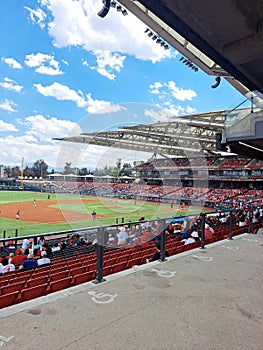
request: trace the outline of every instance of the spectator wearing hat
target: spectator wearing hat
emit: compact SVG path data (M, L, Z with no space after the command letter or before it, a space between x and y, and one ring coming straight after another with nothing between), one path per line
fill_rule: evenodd
M37 260L37 265L40 266L50 264L50 262L51 262L49 258L47 258L47 253L44 249L41 253L41 258Z
M187 238L184 244L185 244L185 245L193 243L195 243L195 242L200 240L199 237L198 233L197 231L193 231L188 239Z
M37 261L33 260L34 257L32 253L30 253L27 255L27 259L24 261L22 263L19 267L18 269L21 270L37 267Z
M15 255L12 259L12 264L17 265L23 264L21 263L26 260L27 256L25 255L21 249L17 249L15 253Z

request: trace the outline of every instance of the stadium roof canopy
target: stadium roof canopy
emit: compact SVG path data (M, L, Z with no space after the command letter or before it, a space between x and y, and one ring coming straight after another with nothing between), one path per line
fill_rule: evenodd
M167 155L175 157L196 157L201 154L209 152L210 153L216 152L216 134L221 132L224 127L224 119L225 111L218 111L173 118L168 122L161 122L150 124L141 124L137 126L123 126L111 131L107 131L86 133L82 133L78 136L73 136L60 138L56 138L56 140L93 145L132 150Z
M216 83L211 87L215 88L219 86L221 77L224 78L246 97L255 101L255 97L263 94L263 1L255 0L136 0L117 0L125 8L143 21L147 27L145 35L151 34L152 38L160 39L158 44L167 43L179 51L182 55L179 59L184 63L186 57L190 68L197 66L208 74L216 77ZM205 150L213 153L216 149L216 134L224 131L224 111L218 111L173 119L167 123L161 123L124 127L115 131L83 134L75 137L55 138L59 140L86 143L96 145L165 154L173 156L184 156L190 152L196 155ZM254 148L251 137L248 143L252 145L250 152L247 146L243 147L238 140L230 145L238 144L237 151L241 154L262 158L262 138L260 134ZM258 148L258 154L254 153Z
M258 91L263 93L263 4L261 0L153 0L119 0L118 2L143 21L153 33L164 40L192 62L208 74L219 77L223 77L245 95L250 91Z

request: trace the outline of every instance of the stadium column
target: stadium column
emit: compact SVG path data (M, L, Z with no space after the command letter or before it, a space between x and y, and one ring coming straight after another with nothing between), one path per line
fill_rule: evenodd
M165 225L165 221L166 223L165 219L162 219L161 221L162 225L161 225L160 242L160 249L161 247L160 256L160 261L162 261L162 262L166 260L165 257L165 242L166 238Z
M99 227L97 233L97 258L96 275L96 279L92 282L96 284L99 283L104 282L105 280L103 277L103 259L104 251L105 237L105 233L103 227Z
M205 226L206 214L203 214L202 212L201 217L202 217L201 222L201 249L205 249Z

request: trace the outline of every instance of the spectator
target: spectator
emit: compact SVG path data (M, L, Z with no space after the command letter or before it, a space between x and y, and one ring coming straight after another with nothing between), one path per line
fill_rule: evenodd
M22 263L25 259L26 261L27 256L26 258L26 255L24 255L22 250L21 249L17 249L15 253L17 254L12 258L12 264L17 265L23 264Z
M146 262L148 263L153 261L160 260L161 256L161 248L159 243L155 243L157 244L155 245L156 251L150 259L148 258L146 258ZM165 256L168 257L169 257L169 254L166 250L165 252Z
M204 235L205 239L209 239L214 237L214 231L212 227L210 227L206 222L205 227Z
M126 244L128 237L128 235L124 227L120 227L119 230L121 231L117 234L118 242L117 244L120 245Z
M0 274L3 274L7 272L14 271L15 271L15 265L11 263L10 264L7 258L2 258L2 262L0 264Z
M46 243L42 245L42 251L45 250L47 254L48 259L49 258L52 257L52 251L48 244Z
M28 238L25 238L22 243L22 249L25 250L28 248L29 248L29 247L31 243Z
M47 254L46 251L43 250L41 253L41 258L37 260L37 265L40 266L50 264L51 262L49 258L47 258Z
M33 260L33 256L34 257L32 253L30 253L27 255L27 259L24 261L22 263L19 267L19 270L21 270L37 267L37 261Z
M45 236L40 236L37 242L39 246L40 245L41 246L46 243L46 241L44 237Z
M185 242L184 244L187 245L187 244L196 243L194 242L199 241L199 236L197 231L193 231L190 236Z

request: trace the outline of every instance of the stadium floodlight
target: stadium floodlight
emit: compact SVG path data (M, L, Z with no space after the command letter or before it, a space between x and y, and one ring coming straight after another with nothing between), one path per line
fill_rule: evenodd
M168 44L165 44L164 47L165 50L169 49L169 48Z
M151 31L148 35L149 37L153 36L153 33Z
M149 28L145 28L147 29L143 32L145 33L148 33L149 32Z
M116 7L117 3L115 1L111 1L111 5L110 6L114 8Z
M128 13L126 9L122 9L122 13L125 17L126 15L127 17Z
M117 8L116 8L118 12L121 12L122 11L122 7L119 5L117 5Z
M157 38L156 43L159 44L160 44L162 40L159 38Z
M101 16L99 17L104 18L108 13L110 8L111 2L111 0L102 0L103 4L103 8L98 12L98 16Z
M153 35L152 37L152 41L153 39L154 41L157 39L157 35Z

